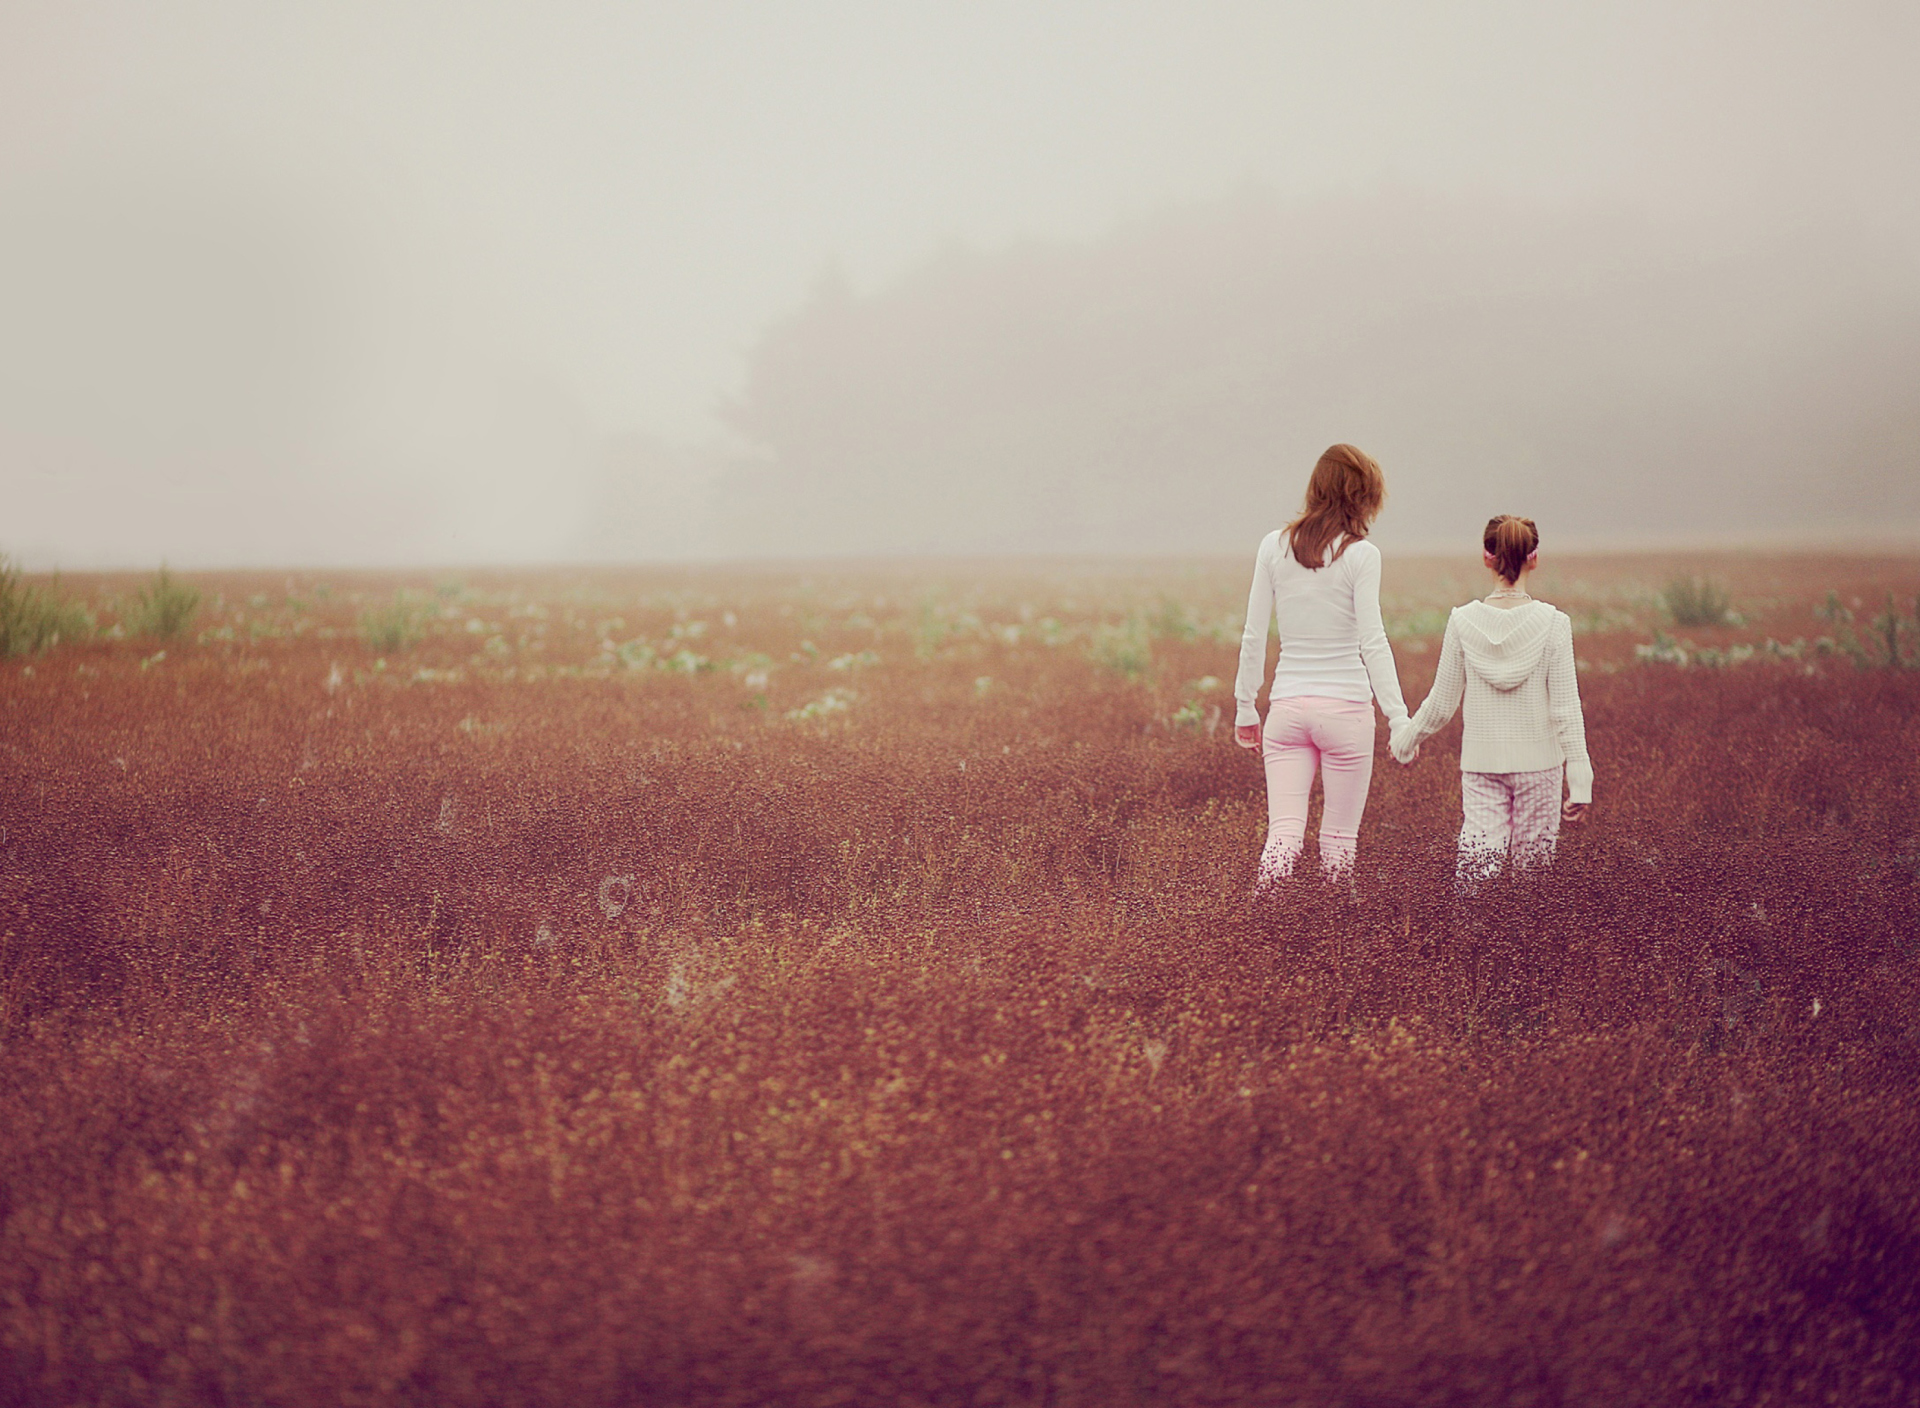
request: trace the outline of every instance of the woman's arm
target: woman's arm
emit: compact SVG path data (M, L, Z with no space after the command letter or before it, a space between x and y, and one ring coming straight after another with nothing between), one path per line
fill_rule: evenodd
M1385 630L1379 602L1381 556L1375 548L1360 555L1354 575L1354 607L1359 636L1359 650L1375 697L1391 729L1405 723L1408 713L1403 697L1391 648Z
M1257 695L1264 681L1267 636L1274 602L1271 549L1278 545L1278 531L1263 540L1258 550L1241 643L1239 663L1235 681L1236 728L1260 725L1260 718L1256 705Z
M1548 693L1550 718L1566 761L1566 777L1569 803L1588 804L1592 796L1593 769L1586 745L1583 714L1578 688L1572 641L1571 619L1561 611L1553 625L1553 635L1549 645Z
M1465 676L1464 655L1454 618L1450 615L1444 636L1434 682L1426 699L1409 720L1389 737L1391 750L1398 761L1408 762L1422 742L1445 726L1459 709L1464 695Z

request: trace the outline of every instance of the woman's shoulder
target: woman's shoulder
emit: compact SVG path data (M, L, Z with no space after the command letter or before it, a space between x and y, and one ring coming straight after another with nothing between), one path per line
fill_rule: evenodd
M1377 564L1381 559L1380 549L1367 538L1355 538L1346 542L1345 548L1340 549L1340 561L1347 562L1356 567L1364 565ZM1339 540L1336 540L1335 547L1339 548Z

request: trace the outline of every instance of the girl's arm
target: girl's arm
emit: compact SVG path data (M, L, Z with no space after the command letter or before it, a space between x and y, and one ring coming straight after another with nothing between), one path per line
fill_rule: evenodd
M1434 682L1427 697L1415 714L1390 736L1391 750L1398 761L1408 762L1422 742L1445 726L1459 709L1464 695L1465 677L1464 653L1454 619L1450 614L1444 637Z
M1379 600L1381 557L1377 549L1363 553L1357 564L1354 580L1354 606L1359 635L1359 649L1374 695L1391 728L1401 726L1408 717L1390 645L1385 631Z
M1550 718L1566 761L1566 777L1569 801L1576 804L1590 803L1592 793L1593 769L1586 745L1583 715L1577 683L1570 617L1562 612L1557 614L1549 647L1548 693Z
M1267 636L1273 608L1274 595L1270 548L1277 546L1278 531L1263 540L1257 553L1235 683L1236 728L1260 725L1260 720L1255 701L1264 680Z

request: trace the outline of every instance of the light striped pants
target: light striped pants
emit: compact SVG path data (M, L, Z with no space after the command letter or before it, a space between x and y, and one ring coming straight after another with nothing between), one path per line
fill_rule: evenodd
M1456 884L1469 891L1501 871L1509 856L1518 870L1550 864L1556 847L1561 817L1563 765L1544 770L1512 773L1462 772L1463 823L1459 839Z

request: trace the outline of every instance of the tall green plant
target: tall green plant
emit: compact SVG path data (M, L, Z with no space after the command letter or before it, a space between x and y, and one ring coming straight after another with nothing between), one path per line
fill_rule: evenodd
M422 633L422 610L403 593L397 593L392 605L363 613L360 623L363 637L370 648L383 654L403 650L419 639Z
M174 577L164 563L151 582L136 594L130 616L131 633L169 640L180 635L191 621L201 601L198 590Z
M1150 670L1152 663L1152 633L1146 622L1136 616L1122 623L1101 625L1095 628L1089 641L1088 656L1096 665L1129 679L1139 679Z
M1879 662L1890 668L1920 666L1920 650L1913 644L1920 624L1920 597L1915 598L1912 617L1903 617L1889 591L1886 597L1884 609L1870 623L1877 652L1885 658Z
M1671 581L1663 593L1664 603L1676 624L1683 626L1700 627L1725 623L1731 615L1731 602L1726 593L1706 578L1684 577Z
M1841 652L1860 668L1920 668L1920 597L1915 598L1910 615L1902 615L1891 592L1887 594L1884 609L1869 622L1864 633L1855 628L1855 613L1841 602L1837 592L1830 590L1824 603L1813 614L1829 625L1833 633L1820 639L1821 648Z
M1182 602L1164 594L1146 622L1153 637L1181 641L1193 641L1200 633L1200 627Z
M56 589L32 587L23 582L20 572L4 555L0 555L0 658L38 653L64 641L83 639L93 632L94 622L83 606L60 596Z

